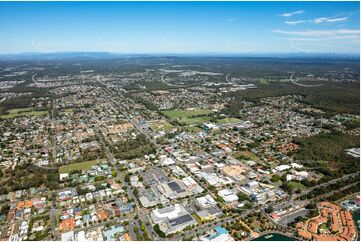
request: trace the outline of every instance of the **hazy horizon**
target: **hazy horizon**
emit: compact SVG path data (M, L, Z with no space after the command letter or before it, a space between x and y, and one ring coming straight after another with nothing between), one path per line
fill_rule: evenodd
M32 52L50 53L59 52L105 52L121 54L210 54L238 55L251 54L296 54L300 53L313 54L359 54L360 25L359 2L0 2L0 30L2 34L1 54L18 54Z

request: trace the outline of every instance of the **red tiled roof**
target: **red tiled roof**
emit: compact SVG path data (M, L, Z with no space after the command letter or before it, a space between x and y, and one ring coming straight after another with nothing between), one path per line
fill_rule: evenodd
M66 231L71 230L75 228L75 222L74 218L70 218L65 220L64 220L60 223L60 227L59 225L61 231Z

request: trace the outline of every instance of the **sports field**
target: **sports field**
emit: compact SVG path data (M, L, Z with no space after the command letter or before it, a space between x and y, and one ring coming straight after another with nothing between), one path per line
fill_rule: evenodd
M235 118L223 118L225 119L221 119L217 120L217 123L220 124L233 124L238 123L242 120Z
M1 115L0 118L6 119L11 118L15 118L21 116L37 116L44 115L48 114L48 111L33 111L33 109L31 108L17 108L15 109L11 109L6 111L6 114Z
M59 173L68 173L74 170L88 170L93 166L104 161L103 159L98 159L94 160L84 162L76 163L66 165L59 167Z
M175 110L170 110L162 111L162 114L172 120L176 120L177 121L188 125L193 124L197 124L209 122L211 118L208 115L214 112L213 111L208 109L198 110L187 110L173 109Z

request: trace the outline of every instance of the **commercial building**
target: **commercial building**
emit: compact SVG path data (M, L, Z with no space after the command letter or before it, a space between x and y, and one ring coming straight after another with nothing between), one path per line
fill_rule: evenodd
M188 176L186 177L181 180L187 189L188 190L192 192L194 194L198 194L202 192L203 192L204 189L198 185L198 184L192 177Z
M274 192L268 188L266 188L261 191L256 193L251 194L251 199L258 203L259 204L264 204L269 201L273 201L276 200L276 196L275 192Z
M234 192L228 189L225 189L218 191L218 195L222 197L225 202L230 203L237 201L238 201L238 196L234 194Z
M179 204L176 204L171 206L160 209L156 209L151 212L151 217L154 223L158 224L161 231L162 230L166 235L175 233L181 231L186 227L189 226L196 225L197 223L194 219L183 206Z
M179 197L184 197L191 194L191 192L189 192L182 182L178 180L175 180L170 182L164 183L160 183L157 187L158 191L166 197L170 199L181 198Z
M199 206L203 208L207 208L216 206L217 204L217 202L213 199L211 195L207 194L206 196L197 198L196 201Z
M259 183L256 181L249 181L249 182L245 184L245 185L241 187L241 190L247 194L251 194L257 192L259 189Z
M141 188L139 194L141 194L141 196L139 198L140 203L141 201L142 206L147 207L151 207L156 205L160 203L164 204L168 202L169 201L164 195L159 193L159 191L155 188L152 187L147 189Z

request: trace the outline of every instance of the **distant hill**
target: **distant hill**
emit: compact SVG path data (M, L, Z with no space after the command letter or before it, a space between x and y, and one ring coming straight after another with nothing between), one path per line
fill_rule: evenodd
M34 52L19 53L9 54L0 54L0 60L32 60L37 59L46 60L75 59L79 60L84 59L105 59L128 58L156 57L202 57L235 58L239 57L244 58L277 58L281 59L288 58L313 59L349 59L358 60L360 55L350 54L340 54L324 53L320 54L298 53L291 53L287 54L281 53L225 53L212 52L206 53L182 54L169 53L151 54L132 54L105 52L82 52L54 52L50 53Z

